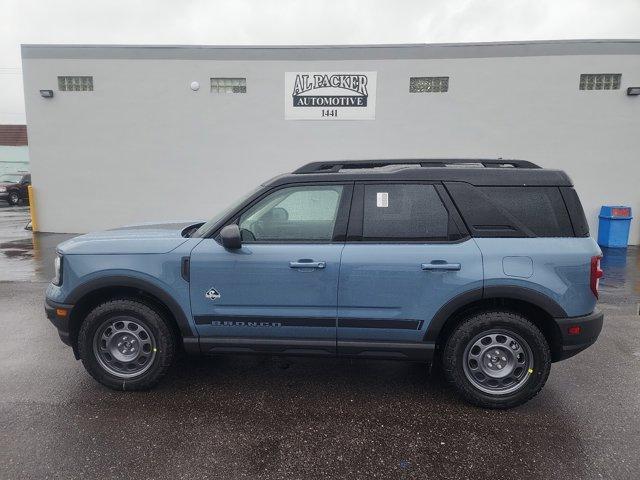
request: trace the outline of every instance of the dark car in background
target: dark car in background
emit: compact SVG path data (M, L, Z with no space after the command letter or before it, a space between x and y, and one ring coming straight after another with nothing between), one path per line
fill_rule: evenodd
M18 205L22 201L28 203L28 186L31 185L31 174L26 172L0 174L0 200L3 200L7 202L11 205Z

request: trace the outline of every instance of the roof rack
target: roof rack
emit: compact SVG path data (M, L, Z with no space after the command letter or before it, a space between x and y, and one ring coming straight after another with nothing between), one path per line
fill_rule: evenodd
M328 173L336 173L343 169L368 169L393 165L418 165L421 167L441 167L445 168L453 165L462 166L466 164L475 165L480 165L486 168L524 168L539 169L541 167L531 162L522 160L484 159L393 159L389 160L358 160L336 161L312 162L305 165L293 171L293 174Z

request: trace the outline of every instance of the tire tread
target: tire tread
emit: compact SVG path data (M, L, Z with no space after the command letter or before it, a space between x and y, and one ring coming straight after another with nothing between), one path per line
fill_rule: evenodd
M444 377L461 395L465 400L477 406L492 409L507 409L523 404L537 395L543 387L549 375L551 362L551 354L549 346L541 332L535 324L521 314L504 310L491 310L473 314L463 319L453 331L447 340L442 356L442 365ZM462 358L460 351L472 337L484 330L488 330L497 327L508 327L515 328L516 333L526 332L526 339L533 351L541 353L541 368L537 367L534 373L535 385L532 389L530 383L520 390L511 394L503 396L492 396L479 391L468 381L459 363Z
M117 390L148 390L155 386L166 374L173 362L176 353L175 342L175 336L166 319L151 305L136 299L124 297L107 300L93 308L85 318L81 325L78 336L78 345L79 355L85 368L95 380L110 388ZM156 356L156 365L139 377L128 379L122 379L115 377L102 369L95 359L93 352L93 335L95 330L102 321L102 317L111 313L127 311L143 319L158 331L156 340L161 354Z

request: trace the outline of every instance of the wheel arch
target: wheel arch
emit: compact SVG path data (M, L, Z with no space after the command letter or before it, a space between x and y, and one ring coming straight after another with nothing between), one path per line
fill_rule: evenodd
M436 313L429 326L423 340L435 343L437 350L441 350L452 331L463 319L473 313L495 309L499 309L521 314L531 321L540 329L551 349L553 361L559 360L562 352L561 345L561 333L555 318L563 318L567 316L566 311L555 301L542 293L523 287L487 287L466 292L456 297L446 304Z
M93 280L74 289L68 296L65 302L74 305L71 312L69 328L70 338L74 352L77 357L77 339L81 324L89 311L99 304L114 298L128 297L142 301L159 311L169 322L177 337L183 340L194 337L190 324L184 312L176 300L159 287L149 282L140 279L122 276L110 276Z

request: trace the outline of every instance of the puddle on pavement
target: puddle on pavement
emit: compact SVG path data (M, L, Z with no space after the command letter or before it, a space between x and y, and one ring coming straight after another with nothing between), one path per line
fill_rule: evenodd
M604 276L599 283L603 294L600 299L602 303L620 304L629 302L636 305L640 296L640 259L639 254L640 248L636 246L624 248L602 248L603 253L603 257L601 261L601 267L604 272Z
M0 251L5 255L10 258L24 259L33 258L34 252L34 244L32 239L23 239L19 240L0 243Z

